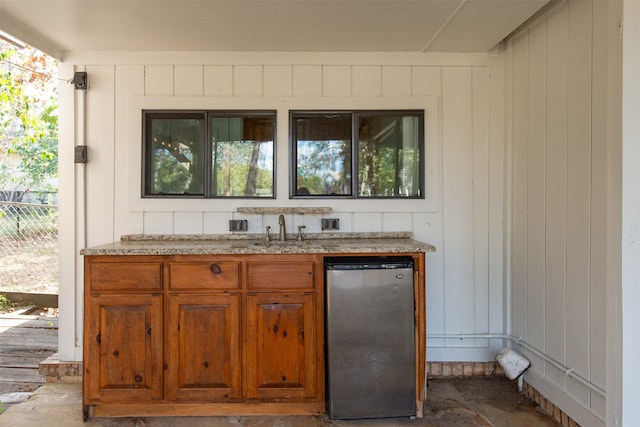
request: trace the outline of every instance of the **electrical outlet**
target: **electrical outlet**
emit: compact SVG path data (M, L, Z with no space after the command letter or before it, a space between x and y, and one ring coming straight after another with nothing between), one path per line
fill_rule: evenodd
M86 145L82 145L80 146L75 146L74 149L74 163L87 163L87 147Z
M324 218L322 219L321 220L321 226L322 230L339 230L339 219L337 218Z
M70 83L73 84L75 89L78 90L87 90L88 88L88 76L86 72L75 72L73 78Z
M229 231L233 232L236 231L244 231L244 232L248 231L248 221L246 220L229 220Z

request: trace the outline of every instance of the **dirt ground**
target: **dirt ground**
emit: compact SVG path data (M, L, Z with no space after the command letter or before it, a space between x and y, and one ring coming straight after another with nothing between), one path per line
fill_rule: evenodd
M54 241L53 244L27 245L20 248L12 248L8 250L0 251L0 296L4 296L4 293L11 292L34 294L58 294L58 265L57 248ZM10 304L5 298L0 298L0 313L9 313L25 308L19 305ZM43 308L51 316L57 316L57 308Z
M23 253L6 255L0 257L0 293L7 292L46 293L54 294L58 294L58 266L57 253L51 254L44 254L36 252L21 252Z

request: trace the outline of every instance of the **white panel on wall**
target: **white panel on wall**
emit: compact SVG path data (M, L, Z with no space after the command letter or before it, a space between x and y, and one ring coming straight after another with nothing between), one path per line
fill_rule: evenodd
M353 232L372 232L381 230L382 221L381 217L381 213L377 212L357 212L353 214Z
M510 191L512 223L511 275L512 291L512 334L518 336L604 390L606 373L607 273L606 250L607 241L607 119L607 76L608 46L607 5L598 1L560 3L510 41L508 56L513 59L512 186ZM530 353L532 368L526 377L537 389L577 421L589 425L604 425L607 402L601 395Z
M600 419L604 421L606 414L606 398L594 392L591 392L590 405L590 409L593 414Z
M233 213L233 219L246 219L248 222L248 233L265 234L266 230L266 225L272 225L270 224L265 224L265 217L261 214L243 214Z
M567 219L567 301L566 310L568 334L566 340L567 364L584 377L589 377L589 328L584 326L590 324L589 301L590 226L591 156L591 110L592 106L591 91L584 88L591 88L592 43L591 38L592 6L590 2L571 2L568 7L569 23L569 40L567 61L571 78L567 82L569 96L568 133L568 148ZM569 384L568 392L585 404L588 404L588 394L584 387Z
M527 178L528 114L529 109L528 100L529 91L528 82L529 78L528 61L528 35L524 34L513 39L511 43L513 63L513 108L511 167L511 236L511 322L512 334L527 339L527 274L526 251L528 214L527 209Z
M128 198L118 203L125 205L126 214L119 214L123 223L130 217L132 221L120 226L126 233L171 234L228 233L228 219L248 219L250 233L264 233L264 226L270 225L273 236L278 232L277 215L240 215L235 212L236 206L332 206L335 211L322 217L339 218L341 232L412 231L417 239L437 245L438 253L427 254L430 332L447 333L445 318L454 323L461 317L464 332L474 332L474 317L481 317L483 333L487 327L487 266L476 264L481 257L487 265L487 169L487 147L490 130L489 75L486 60L477 67L455 64L449 68L446 95L440 88L442 66L397 66L389 61L381 61L379 65L358 65L356 74L352 73L353 64L331 65L298 65L269 61L266 65L187 65L160 67L120 67L131 83L115 89L119 115L125 118L115 126L128 129L119 143L126 152L115 163L129 166L122 182L127 188ZM354 109L377 108L408 109L424 108L426 112L426 200L399 200L391 204L382 200L357 200L305 201L288 199L287 120L288 109L335 108ZM279 113L278 182L285 184L278 200L243 201L231 200L182 200L178 210L173 200L140 199L140 136L142 125L140 111L146 109L182 109L186 108L219 109L277 108ZM459 349L435 353L446 360L468 353L468 358L494 358L480 342L454 340ZM287 233L296 233L298 225L305 224L307 233L320 232L320 215L286 215ZM448 254L460 253L447 258L445 254L441 198L443 191L457 193L450 201L446 225L453 235ZM160 70L171 71L165 75L175 89L173 96L146 95L147 87L164 85L150 81L162 81ZM199 69L203 79L192 87L181 83ZM156 79L141 80L147 68L155 72ZM430 346L448 346L452 341L430 340ZM457 286L462 292L461 303L451 290ZM442 105L446 105L446 131L443 127ZM352 84L359 85L360 96L352 95ZM446 169L448 184L443 188L442 175ZM442 163L443 151L449 156L446 168ZM502 309L501 295L493 306ZM198 95L194 88L202 85L203 93ZM261 64L244 60L240 64ZM411 89L418 80L417 93ZM445 259L451 261L446 270ZM198 64L186 60L183 64ZM443 132L449 138L442 141Z
M263 67L258 65L250 65L244 66L234 66L233 71L233 92L234 96L251 97L259 97L263 95Z
M608 60L607 59L607 2L593 2L593 18L593 72L591 86L593 115L592 119L591 158L591 196L590 289L590 302L589 306L590 318L590 340L589 353L590 366L589 379L604 390L606 382L606 345L602 345L606 340L607 308L603 301L607 301L607 290L605 285L607 281L606 255L607 241L607 167L607 125L604 119L607 115L607 97L606 86L599 83L606 81Z
M305 96L322 96L322 66L313 66L299 65L293 67L293 92L294 96L302 97Z
M443 157L443 195L444 271L447 282L445 289L445 331L450 334L471 333L475 331L475 298L474 294L475 282L474 250L473 238L474 234L473 175L473 144L472 71L470 67L444 67L443 72L443 107L442 113ZM446 343L451 346L470 346L470 341L450 340Z
M351 66L341 66L323 66L322 76L323 78L323 96L351 96Z
M203 225L203 212L181 212L174 212L173 219L173 234L203 234L204 230Z
M129 160L128 156L131 149L138 149L142 144L141 139L129 140L128 134L129 108L130 96L144 95L144 66L117 66L115 72L115 170L128 170ZM129 210L128 195L130 191L140 191L141 183L141 173L133 183L128 178L128 173L116 173L114 184L116 190L114 200L114 241L118 240L122 235L143 233L143 212L133 212Z
M545 185L546 109L546 80L545 76L546 64L545 50L546 46L546 24L542 22L532 28L529 33L529 122L535 125L528 128L527 179L527 186L526 190L528 214L527 235L527 299L527 335L528 343L544 352L544 293L545 287L544 278L545 225L544 221L545 205ZM532 362L532 368L544 373L544 362L535 355L530 355Z
M174 88L176 96L202 96L204 91L203 74L203 66L176 66L174 70Z
M233 66L204 66L204 96L233 96Z
M414 227L413 234L415 239L420 241L427 242L435 246L436 252L426 254L426 301L427 323L427 335L432 334L441 334L445 333L445 309L444 256L444 244L442 234L442 215L439 211L438 213L413 213L413 220ZM445 340L441 339L429 339L427 343L427 347L445 347Z
M382 66L382 96L411 96L411 67L405 66Z
M388 232L397 231L413 231L412 214L408 212L386 212L382 214L382 231Z
M60 360L75 361L82 359L83 298L84 291L83 280L83 257L78 253L84 247L83 235L85 224L82 214L84 207L78 205L80 195L73 190L76 186L76 173L82 170L85 166L74 164L72 155L62 155L62 153L71 153L75 144L75 124L77 119L78 97L82 95L81 91L77 91L70 85L59 82L59 121L58 125L59 173L58 184L60 189L69 189L69 191L60 191L58 197L59 210L64 212L58 218L58 245L59 319L58 347ZM70 76L76 71L85 71L67 63L60 63L58 70L59 76Z
M507 178L508 168L505 161L507 153L506 134L508 121L511 117L512 112L506 103L506 88L512 85L511 74L506 71L511 67L505 65L505 58L500 56L494 56L489 72L489 93L490 101L488 114L489 118L489 150L488 171L489 175L488 190L489 203L488 210L488 252L489 256L488 263L489 295L488 307L489 315L489 331L493 333L509 331L505 327L510 318L508 301L509 293L505 279L505 273L508 269L505 247L509 248L506 239L509 227L506 221L506 191L509 182ZM499 348L494 347L503 345L503 341L493 340L488 343L498 352ZM504 82L504 84L493 84L493 82Z
M489 331L489 194L489 169L490 119L490 73L488 67L473 67L472 72L472 86L473 166L473 232L474 260L475 332L482 333ZM476 341L487 346L486 341Z
M411 80L412 94L414 96L441 96L441 78L442 68L438 66L431 66L427 67L423 66L412 66Z
M291 66L265 66L263 71L264 73L264 96L292 96L292 79L293 79Z
M437 212L433 213L429 212L412 212L413 238L420 241L430 243L436 248L436 252L443 253L443 244L442 225L443 221L441 212Z
M173 212L144 212L144 219L143 234L173 234Z
M150 96L173 95L174 91L174 83L173 66L165 65L161 66L145 66L145 95Z
M352 90L353 96L381 96L381 66L353 66L352 71Z
M545 239L545 299L544 304L545 326L545 348L548 355L559 361L565 361L565 329L566 261L567 237L565 232L567 225L567 208L566 203L567 179L566 175L567 153L567 68L564 59L567 54L567 13L557 13L547 19L547 117L546 156L545 160L546 168L545 180L546 184L545 221L546 234ZM567 376L563 372L547 365L547 378L563 388Z
M89 246L113 242L115 172L113 166L115 161L114 146L114 100L113 96L114 88L114 66L93 66L86 69L91 81L92 90L85 92L87 117L86 122L86 144L88 148L86 169L90 169L90 173L86 173L86 186L87 244Z

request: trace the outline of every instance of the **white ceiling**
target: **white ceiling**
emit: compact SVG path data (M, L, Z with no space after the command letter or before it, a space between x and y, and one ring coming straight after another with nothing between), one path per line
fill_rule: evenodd
M546 4L550 0L0 0L0 29L60 59L65 51L338 51L458 52L487 52Z

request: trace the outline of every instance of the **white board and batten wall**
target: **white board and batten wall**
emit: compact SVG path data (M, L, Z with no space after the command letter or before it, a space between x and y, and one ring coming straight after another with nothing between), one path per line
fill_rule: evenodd
M60 359L81 360L83 275L80 248L116 241L123 234L152 233L226 233L229 219L248 218L251 233L277 223L277 216L241 215L235 211L238 206L331 206L344 231L412 231L416 239L435 245L438 251L427 255L427 334L434 336L465 334L506 334L518 337L611 395L607 400L536 355L522 350L533 362L525 378L581 425L618 425L622 394L621 317L615 317L621 296L616 265L618 238L611 233L619 229L620 181L614 177L622 148L615 145L618 102L615 95L618 25L610 16L614 3L594 1L557 2L510 38L502 50L484 54L300 53L214 53L210 52L142 53L69 52L60 68L61 78L82 70L89 74L89 90L85 93L61 85L60 144L60 247L60 309ZM424 109L426 130L426 198L422 200L288 200L288 110L307 109ZM170 108L243 109L274 109L278 111L276 200L140 200L141 110ZM507 342L501 340L428 338L428 361L490 361ZM303 223L309 232L320 232L320 217L293 215L286 218L290 233ZM73 165L73 145L86 143L90 161L85 165Z
M569 1L557 5L511 39L506 50L510 79L508 102L511 117L509 164L510 260L511 333L600 388L606 391L607 269L607 74L608 6L606 2ZM606 409L605 397L566 375L564 371L521 348L533 364L525 379L581 425L604 425Z
M211 53L70 55L59 71L62 76L85 70L89 77L89 90L84 94L63 86L60 105L75 119L61 122L61 189L67 184L76 189L75 194L61 193L62 203L75 207L72 214L62 218L61 230L74 230L75 240L60 236L67 253L77 253L83 247L113 242L125 234L150 233L174 234L228 233L228 219L249 219L249 232L262 232L265 225L277 225L277 216L237 214L237 206L332 206L333 212L324 216L340 218L341 232L412 231L416 239L435 245L438 251L427 256L427 330L435 334L504 332L503 228L504 98L502 56L497 54L292 54ZM426 196L424 200L289 200L288 195L289 170L288 109L410 109L425 109L425 131ZM277 109L276 200L173 200L141 199L141 110L174 108L239 109ZM81 359L82 258L61 260L61 306L75 308L61 312L61 359ZM453 361L492 360L503 342L442 340L428 340L429 360ZM72 145L82 136L82 111L86 111L85 142L88 147L88 164L72 165ZM307 232L320 232L320 216L294 215L287 218L288 232L305 223ZM86 197L86 237L81 226L85 210L79 206Z

